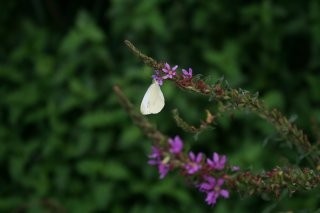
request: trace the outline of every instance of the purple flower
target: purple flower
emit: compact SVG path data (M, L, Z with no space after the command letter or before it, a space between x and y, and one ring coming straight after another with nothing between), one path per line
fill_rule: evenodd
M185 165L185 169L186 169L188 174L193 174L200 170L202 167L201 163L202 159L202 154L200 153L199 152L197 156L192 152L190 152L189 155L190 162L189 162Z
M156 147L152 146L152 151L150 155L148 156L149 158L148 164L151 165L156 165L158 166L158 170L160 174L160 179L163 179L169 171L170 167L168 163L168 159L163 159L162 160L163 156L160 150Z
M229 197L229 193L226 189L222 189L221 187L224 183L224 179L223 178L215 179L214 177L206 176L204 177L205 181L200 184L199 187L200 191L207 193L206 200L204 201L206 201L208 205L214 205L219 197L220 196L227 198Z
M161 163L161 159L162 155L160 151L157 147L152 146L151 149L152 149L152 153L148 156L149 158L148 164L151 165L156 165L160 163Z
M240 170L240 167L238 166L232 166L231 169L231 171L236 172Z
M170 168L168 164L161 162L158 166L158 170L160 174L160 179L163 179L166 175L168 172Z
M175 71L178 67L177 65L171 68L171 66L167 63L165 63L165 68L162 69L163 72L167 74L161 78L165 79L169 78L171 79L176 75L176 71Z
M183 74L183 78L192 78L192 68L189 68L188 71L184 69L182 69Z
M175 138L173 139L170 138L168 142L170 144L170 148L169 151L173 154L179 154L182 150L183 147L183 143L180 137L179 136L175 136Z
M215 152L214 152L212 157L212 161L211 159L207 159L207 163L212 169L221 170L223 169L227 160L226 156L224 155L219 156L219 154Z
M153 79L161 86L163 83L163 79L160 75L159 71L157 70L155 70L155 74L153 75L152 76Z

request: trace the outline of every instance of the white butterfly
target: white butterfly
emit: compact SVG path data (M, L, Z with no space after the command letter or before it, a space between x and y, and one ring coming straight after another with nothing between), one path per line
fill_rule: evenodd
M153 81L152 83L147 90L145 94L141 103L140 110L143 115L154 114L156 114L160 112L163 108L165 104L165 102L164 97L159 85L156 81Z

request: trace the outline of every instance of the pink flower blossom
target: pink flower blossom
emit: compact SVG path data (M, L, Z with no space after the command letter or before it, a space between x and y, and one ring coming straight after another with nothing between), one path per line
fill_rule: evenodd
M166 176L169 171L170 168L168 164L161 162L158 166L158 170L160 174L160 179L162 179Z
M152 153L148 156L149 158L148 164L151 165L156 165L160 163L161 162L162 154L158 148L153 146L150 148L152 149Z
M224 155L219 156L219 154L215 152L214 152L212 156L212 161L211 159L207 159L207 163L212 169L221 170L223 169L227 160L226 156Z
M203 178L206 180L199 185L199 190L206 193L207 194L206 198L205 202L206 201L208 205L214 205L219 197L221 196L225 198L229 198L229 194L228 190L224 189L221 188L221 187L224 183L224 179L222 178L216 179L213 177L207 176Z
M202 153L198 153L196 156L193 152L190 152L189 155L189 160L190 160L189 162L185 164L185 169L186 169L188 174L193 174L200 170L202 167L201 163L202 159Z
M183 78L192 78L192 68L189 68L188 71L184 69L182 69L183 74Z
M240 170L240 167L238 166L232 166L231 169L231 171L236 172Z
M170 148L169 151L173 154L179 154L182 150L183 147L183 143L180 137L179 136L175 136L175 138L173 139L170 138L168 142L170 144Z
M161 86L163 83L163 78L164 77L160 76L160 74L158 70L155 70L155 74L153 75L152 76L153 79Z
M165 79L169 78L171 79L176 75L176 71L175 71L178 67L177 65L171 68L171 66L167 63L165 63L165 68L162 69L163 72L167 74L161 78Z
M150 155L148 156L149 158L148 164L150 165L157 166L160 175L160 179L163 179L169 171L170 169L170 165L166 162L164 162L163 158L164 158L162 153L159 148L152 146L152 151Z

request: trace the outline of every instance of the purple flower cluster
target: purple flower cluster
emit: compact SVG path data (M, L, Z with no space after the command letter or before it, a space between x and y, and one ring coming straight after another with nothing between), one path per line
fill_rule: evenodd
M164 178L170 170L176 167L181 169L183 174L190 176L197 176L198 181L194 183L200 191L206 193L206 201L208 205L214 205L219 197L227 198L229 197L229 193L226 189L222 189L222 185L224 184L224 179L222 174L225 167L228 158L224 155L219 155L218 153L214 152L211 158L206 159L204 154L202 153L195 154L194 152L189 152L186 158L182 153L184 143L178 135L173 138L168 138L168 145L161 149L154 146L152 147L152 151L149 157L148 164L157 166L160 175L160 179ZM230 169L233 171L239 170L239 167L234 166ZM214 173L212 172L217 171Z
M154 146L153 145L151 154L149 155L149 159L148 164L151 165L156 165L158 166L158 170L160 175L160 179L163 179L169 171L170 169L170 165L168 161L170 160L168 153L166 153L162 151L158 148ZM170 148L169 147L169 152L172 154L177 154L181 153L183 147L183 143L180 137L178 136L177 136L173 139L170 138L168 141Z
M163 179L166 175L168 172L170 168L168 164L163 160L163 155L161 150L156 147L155 148L153 145L151 154L149 155L149 159L148 164L151 165L156 165L158 166L158 170L160 174L160 179Z
M176 65L172 67L167 63L165 63L164 67L161 71L157 70L155 70L155 74L151 77L160 85L162 85L163 84L163 80L168 79L173 79L177 75L176 71L178 67L178 65ZM185 79L191 79L192 77L192 69L190 68L189 67L188 71L184 69L182 69L182 77Z

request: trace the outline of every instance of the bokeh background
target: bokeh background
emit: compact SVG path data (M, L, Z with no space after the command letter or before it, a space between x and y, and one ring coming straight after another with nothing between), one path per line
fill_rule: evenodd
M207 207L203 196L173 171L163 180L159 180L157 170L147 165L147 156L150 150L150 142L131 121L119 104L112 90L112 85L119 85L138 110L144 93L151 82L152 70L141 63L123 44L123 39L129 39L145 53L157 59L184 68L192 67L194 72L210 78L213 82L223 76L233 88L240 87L259 94L268 106L278 108L307 132L311 140L316 141L317 126L320 121L320 6L319 0L275 1L268 0L258 1L151 0L145 1L119 0L64 1L46 0L17 1L13 0L0 2L0 169L0 212L131 212L275 212L280 211L313 212L320 208L319 190L295 194L294 198L284 194L275 202L270 196L247 197L234 192L229 200L220 200L215 207ZM204 132L196 136L184 132L177 127L172 117L171 110L177 108L185 120L196 125L205 117L205 109L211 109L214 104L206 98L182 91L169 82L162 87L166 100L166 106L160 114L147 116L161 131L170 136L180 135L192 150L204 152L209 155L214 151L228 155L230 163L255 171L269 170L275 166L300 165L299 156L284 142L279 139L273 127L253 115L236 112L220 119L214 130Z

